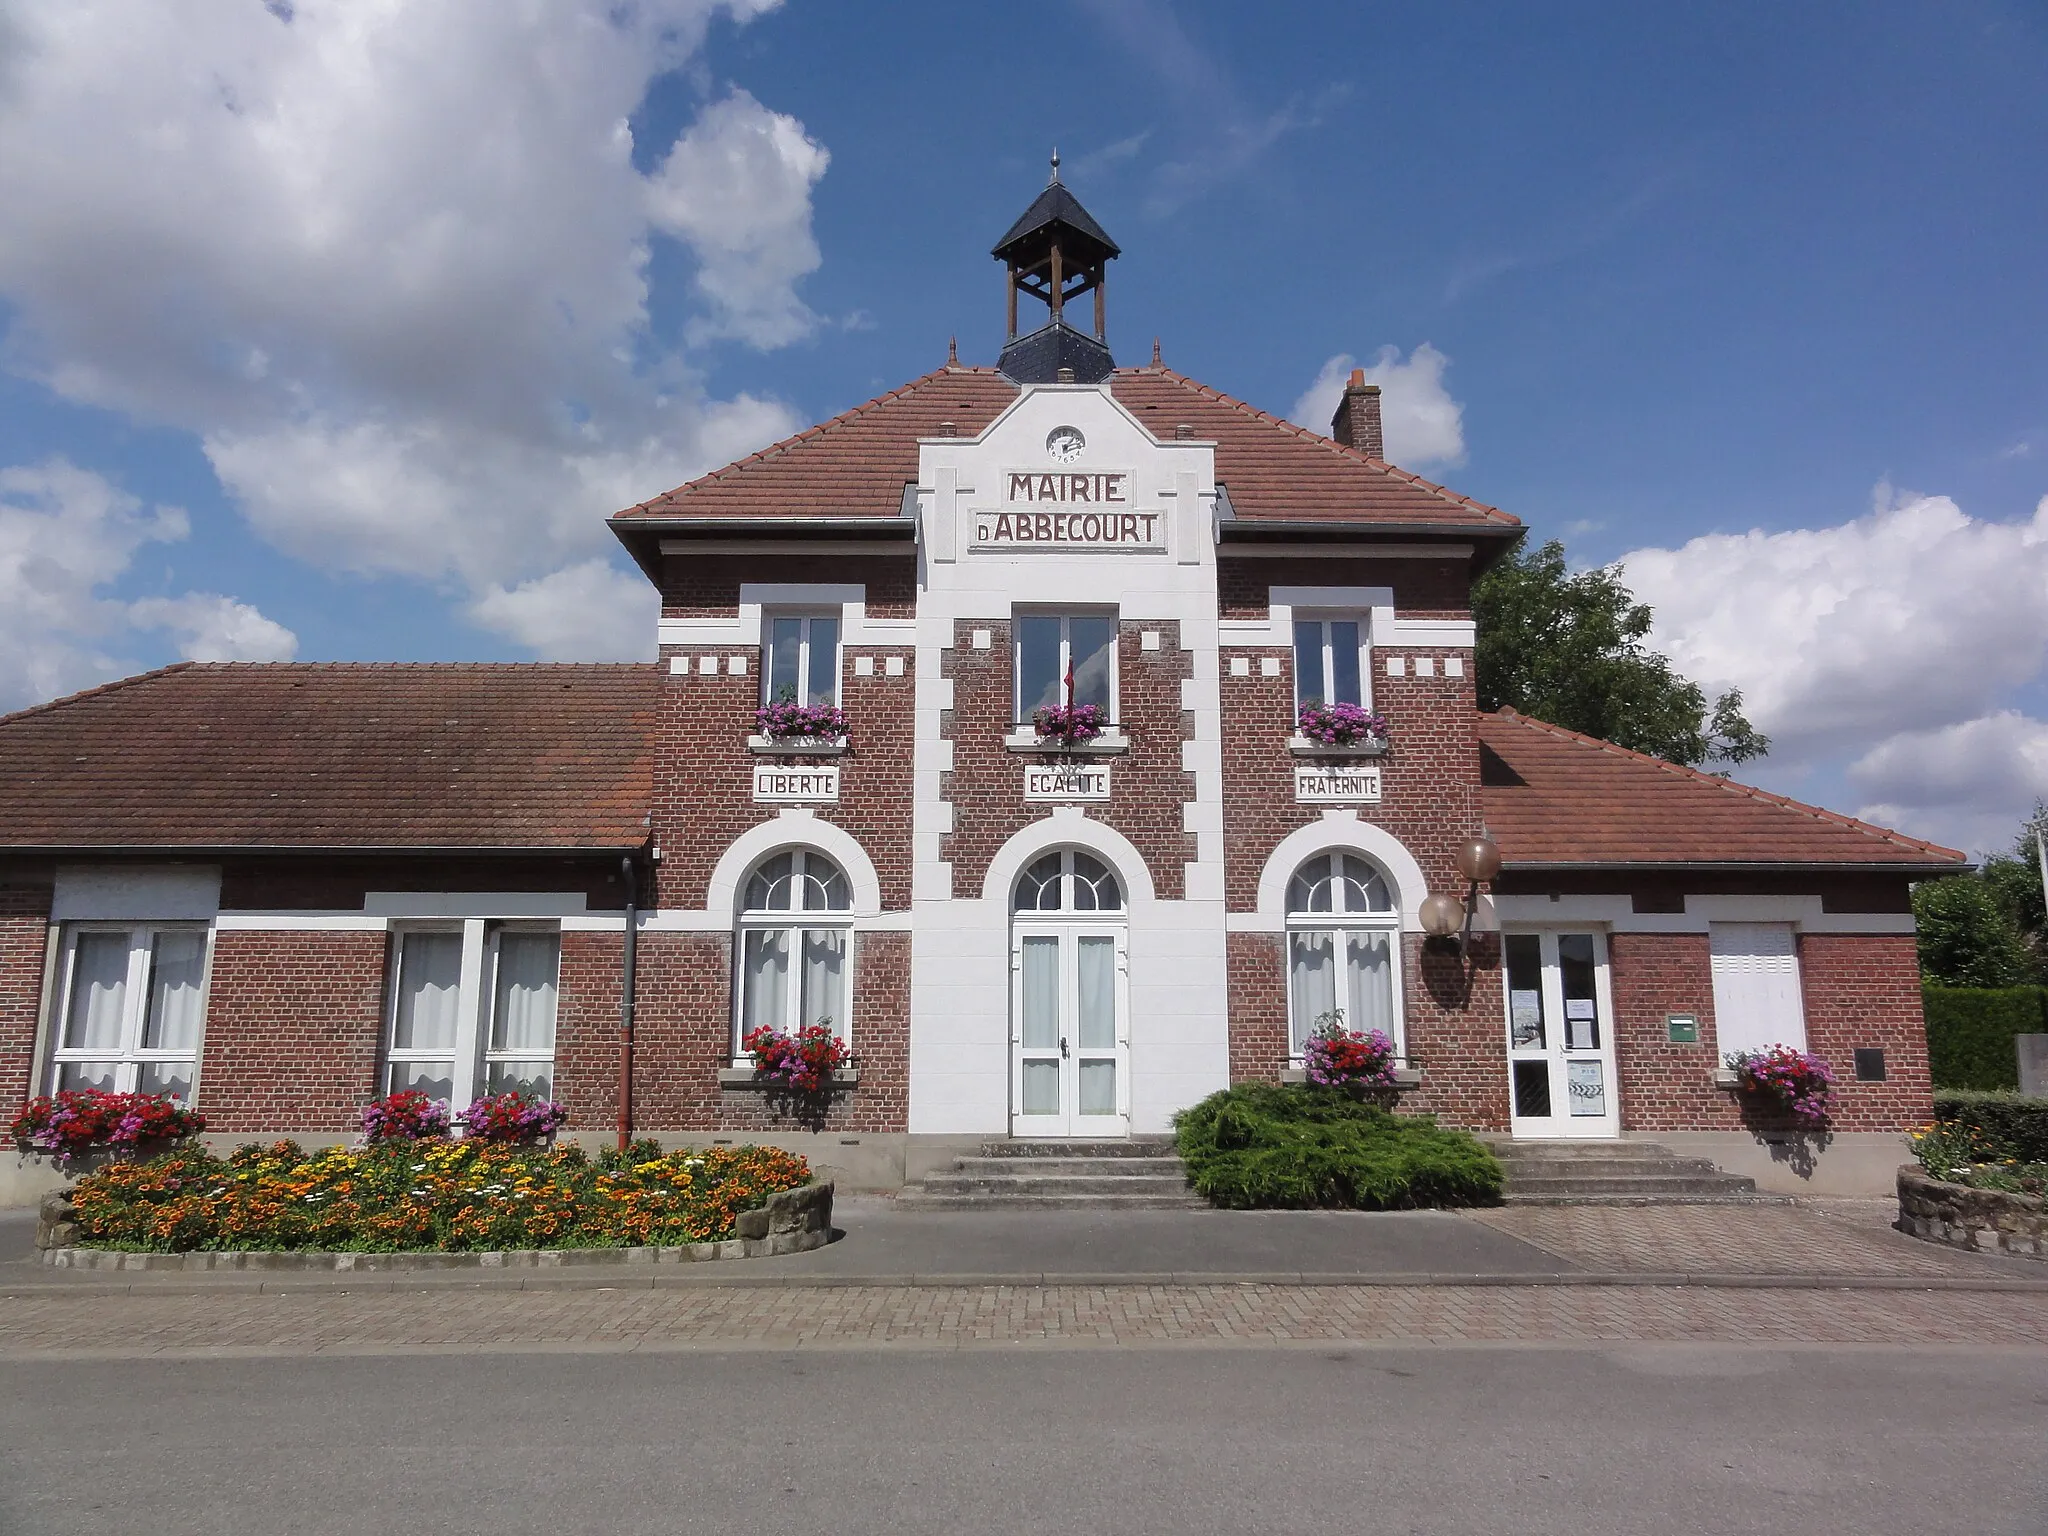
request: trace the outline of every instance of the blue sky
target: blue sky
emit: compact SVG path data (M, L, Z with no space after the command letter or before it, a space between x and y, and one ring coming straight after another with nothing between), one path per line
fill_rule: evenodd
M1123 361L1143 361L1156 334L1168 363L1268 409L1313 417L1343 367L1369 365L1387 388L1391 458L1515 513L1584 563L1619 561L1660 613L1659 642L1709 687L1742 686L1779 749L1747 778L1974 848L2004 844L2048 777L2048 286L2039 275L2048 228L2048 20L2038 5L1388 6L785 4L402 6L371 20L333 1L0 4L0 624L0 704L10 707L181 655L389 659L611 655L651 640L645 596L610 550L602 514L936 366L956 333L965 360L991 361L1002 337L999 274L986 249L1043 182L1046 151L1126 251L1109 282L1110 338Z

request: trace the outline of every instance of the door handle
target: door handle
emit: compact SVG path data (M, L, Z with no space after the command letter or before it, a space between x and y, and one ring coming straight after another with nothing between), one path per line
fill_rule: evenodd
M1061 1037L1060 1042L1060 1047L1063 1059L1067 1058L1069 1053L1068 1048L1069 1043L1067 1037Z

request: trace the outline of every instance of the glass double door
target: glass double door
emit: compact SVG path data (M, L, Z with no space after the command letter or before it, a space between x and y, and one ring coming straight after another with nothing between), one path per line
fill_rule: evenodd
M1596 931L1507 932L1503 938L1508 1020L1508 1064L1512 1133L1525 1138L1612 1138L1619 1135L1610 986L1604 933Z
M1012 1134L1022 1137L1121 1137L1129 1133L1127 932L1123 924L1069 923L1018 923L1012 933Z

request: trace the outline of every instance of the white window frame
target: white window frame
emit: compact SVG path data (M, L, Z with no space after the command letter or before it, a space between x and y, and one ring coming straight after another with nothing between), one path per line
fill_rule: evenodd
M809 704L807 689L811 671L814 622L827 619L836 627L833 648L831 707L841 707L846 625L841 610L772 608L763 610L760 664L761 682L761 702L764 707L775 703L773 675L774 629L777 622L794 621L800 624L798 652L799 703Z
M839 934L843 947L843 1004L833 1016L833 1034L851 1049L854 1039L853 1018L856 972L851 879L843 865L820 850L800 847L775 849L753 863L739 885L740 905L736 914L732 956L732 1059L737 1068L751 1063L742 1046L746 1013L746 941L749 933L784 931L792 973L785 991L781 1029L792 1036L803 1023L803 956L807 933L826 930ZM768 863L787 854L793 860L789 889L793 905L779 908L747 908L745 903L754 879ZM833 871L845 896L844 906L810 909L800 904L813 860Z
M191 1093L181 1101L192 1105L198 1099L200 1062L203 1058L213 953L212 925L194 922L142 922L96 921L65 924L62 930L53 1007L48 1020L49 1051L43 1080L49 1093L58 1092L64 1064L80 1062L112 1062L115 1066L115 1092L137 1092L142 1066L153 1063L190 1063ZM79 935L110 932L129 934L129 953L119 1047L112 1049L68 1048L63 1045L72 1003ZM147 1023L151 989L151 970L155 936L171 932L203 935L198 1034L190 1052L145 1049L141 1043Z
M1022 701L1022 668L1021 619L1057 619L1060 624L1060 649L1057 675L1063 679L1073 659L1070 623L1075 619L1108 619L1111 628L1108 724L1112 729L1120 726L1120 674L1121 624L1119 611L1099 608L1039 608L1025 607L1012 612L1012 678L1013 724L1022 726L1030 724Z
M542 933L556 937L556 1009L554 1047L547 1055L551 1098L559 1098L555 1063L559 1054L561 975L560 924L465 918L459 921L410 921L392 926L387 947L384 1021L379 1076L379 1095L392 1092L392 1067L409 1062L453 1060L449 1111L456 1116L483 1094L493 1060L540 1061L542 1056L534 1051L494 1052L488 1049L496 997L496 971L499 939L505 932ZM453 1049L414 1049L401 1052L394 1046L401 994L403 944L408 935L459 934L463 944Z
M1297 935L1329 932L1333 937L1333 954L1348 965L1342 946L1352 933L1373 932L1386 934L1393 1027L1390 1031L1397 1058L1405 1062L1405 994L1400 897L1391 875L1380 864L1351 848L1327 848L1304 857L1288 877L1281 957L1286 995L1289 1062L1297 1067L1303 1062L1305 1042L1294 1040L1294 1021L1297 1015L1292 942ZM1389 909L1352 911L1340 905L1348 898L1340 860L1353 858L1379 877L1390 897ZM1325 857L1332 859L1333 911L1294 911L1291 904L1294 886L1309 863ZM1359 1022L1346 1018L1346 1029L1359 1029Z
M1301 646L1298 625L1315 624L1321 628L1322 676L1326 679L1335 678L1335 652L1331 626L1336 623L1355 623L1358 627L1358 671L1361 698L1355 702L1363 709L1372 710L1373 681L1371 661L1372 641L1369 611L1335 609L1300 609L1293 612L1292 621L1295 626L1292 653L1295 676L1295 706L1297 713L1308 701L1303 689L1303 672L1300 665ZM1350 702L1321 698L1320 703Z

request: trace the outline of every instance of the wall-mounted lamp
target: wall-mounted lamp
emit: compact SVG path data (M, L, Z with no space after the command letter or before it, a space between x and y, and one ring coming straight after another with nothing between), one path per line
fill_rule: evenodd
M1502 861L1498 845L1483 833L1461 844L1454 857L1455 868L1469 883L1464 899L1444 893L1431 894L1421 903L1418 914L1424 933L1434 939L1450 941L1450 947L1461 953L1469 940L1472 917L1476 909L1480 885L1491 883L1499 874Z

